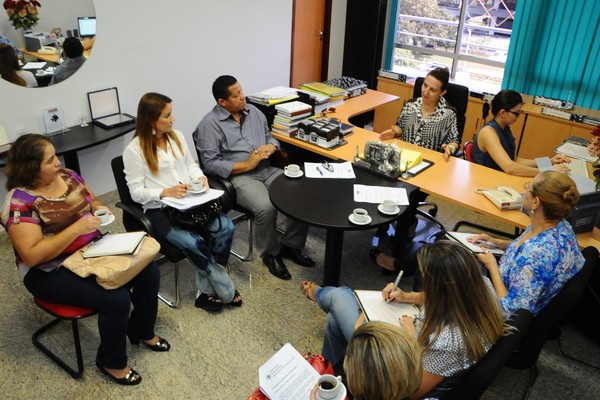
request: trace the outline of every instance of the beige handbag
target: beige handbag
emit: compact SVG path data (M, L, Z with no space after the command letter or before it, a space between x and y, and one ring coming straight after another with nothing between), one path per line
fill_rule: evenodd
M63 266L67 268L79 276L84 278L92 275L96 275L96 279L99 285L106 289L115 289L123 286L131 280L148 265L154 260L160 249L160 245L155 239L150 236L146 236L143 240L139 247L133 254L104 256L89 258L83 258L82 253L85 249L85 247L74 253L64 260Z

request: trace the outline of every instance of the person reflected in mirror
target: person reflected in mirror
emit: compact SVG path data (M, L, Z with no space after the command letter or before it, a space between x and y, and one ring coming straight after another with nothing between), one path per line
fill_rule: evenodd
M494 238L486 234L478 234L466 239L474 243L486 241L498 248L504 249L504 253L498 262L491 252L478 253L477 257L488 272L500 301L501 306L506 313L512 313L522 307L536 315L547 305L569 279L582 269L585 261L571 225L565 219L570 213L580 197L575 183L568 175L555 171L546 171L539 174L529 183L524 186L522 210L530 217L531 223L519 237L512 241Z
M510 126L515 123L523 112L522 108L523 102L522 96L518 92L511 90L502 90L494 96L491 102L492 119L486 123L476 135L473 141L472 154L472 161L479 164L513 175L534 177L541 171L537 168L535 160L522 158L516 155L515 139L511 131ZM570 169L563 163L570 163L570 159L561 155L555 155L550 160L557 170L568 172ZM487 117L491 106L486 102L483 106L483 119Z
M38 84L32 72L24 70L20 67L17 55L14 49L11 45L4 43L0 43L0 76L7 81L20 86L29 87L37 87Z
M411 316L402 316L399 320L400 325L417 339L423 350L423 377L418 391L409 398L416 399L424 397L435 399L455 386L462 374L484 356L492 345L509 329L490 279L483 275L473 253L464 246L452 241L444 240L422 246L416 254L422 283L420 292L406 292L391 282L382 289L382 300L417 305L420 309L416 319ZM322 351L323 356L335 366L345 357L347 345L355 329L366 321L351 287L321 287L312 282L303 281L301 287L306 297L316 302L326 314L326 329Z
M235 285L228 273L227 266L235 227L229 218L222 212L202 229L195 230L172 223L167 208L160 200L165 197L180 198L187 196L190 189L190 182L198 180L208 191L208 180L191 155L183 134L173 128L175 119L172 113L172 100L167 96L157 93L145 93L139 101L134 137L124 150L123 159L127 183L133 200L141 205L146 215L152 222L157 237L172 244L183 252L191 263L197 268L196 285L198 291L195 306L209 312L220 312L225 304L238 307L242 305L241 294L236 290Z
M253 220L256 231L256 236L262 249L261 258L271 274L281 279L288 280L292 278L282 258L287 258L302 266L311 267L316 263L304 250L309 226L291 218L287 218L285 232L280 240L276 228L277 212L269 197L269 188L272 182L283 173L282 169L271 165L269 158L280 146L278 141L272 136L265 115L252 104L247 104L245 95L240 84L234 76L225 75L217 78L212 85L213 97L217 103L210 112L203 117L193 133L201 162L206 172L224 179L229 179L235 189L238 204L254 214Z
M67 37L63 43L63 52L67 59L60 65L54 69L54 73L49 85L53 85L63 81L76 72L83 64L87 60L83 54L83 47L81 41L74 37Z
M143 378L127 364L126 336L132 344L141 342L155 352L170 351L170 344L154 332L158 306L157 296L160 283L160 272L157 264L153 261L128 283L117 289L107 290L98 284L94 275L84 278L61 266L65 259L85 245L102 237L99 228L102 221L92 213L99 210L110 210L97 199L80 176L74 171L63 168L50 138L36 134L26 134L18 138L9 151L5 170L7 195L2 210L2 225L6 230L15 250L17 268L24 285L31 294L47 302L77 306L97 310L100 341L96 356L96 366L119 385L138 385Z
M416 340L402 327L379 321L373 321L360 326L355 330L349 343L343 365L347 380L348 388L354 400L371 400L375 399L402 400L407 398L416 392L422 379L423 371L421 349ZM311 400L317 400L318 383L311 391Z
M4 36L0 35L0 43L5 43L13 47L17 56L19 60L23 60L24 57L22 52L13 44L11 40Z
M444 153L446 160L459 149L459 134L457 126L457 117L456 110L443 96L447 90L450 74L448 68L436 68L427 74L421 88L421 97L408 100L402 110L396 124L389 129L380 133L380 140L388 140L396 137L406 142Z

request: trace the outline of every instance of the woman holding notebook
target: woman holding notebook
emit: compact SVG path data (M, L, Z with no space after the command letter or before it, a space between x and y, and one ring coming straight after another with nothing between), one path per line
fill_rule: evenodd
M165 197L181 198L187 195L190 190L190 182L198 180L202 183L204 191L208 189L207 178L192 157L182 133L173 129L174 118L170 98L159 93L146 93L140 100L138 107L135 136L124 151L123 158L127 183L133 200L141 205L156 229L156 235L169 242L181 250L197 268L196 284L199 294L195 302L195 306L209 312L220 312L225 304L238 307L242 306L242 299L227 271L227 265L235 227L229 218L223 212L206 226L204 234L172 223L161 199Z
M482 276L474 255L462 245L448 240L422 246L416 255L422 277L422 293L405 292L390 282L382 291L382 302L393 301L420 305L420 311L417 317L399 316L399 324L415 337L423 350L423 379L417 392L410 398L434 398L453 387L463 373L485 355L493 343L500 338L506 329L501 310L490 281ZM327 315L326 333L322 350L323 356L335 365L343 359L347 345L355 328L365 321L359 309L359 303L349 287L320 287L312 282L303 282L303 291L308 298L315 300Z
M42 135L27 134L18 138L9 151L5 173L7 177L6 187L9 191L2 209L2 224L6 229L15 249L17 266L25 287L36 297L52 303L72 305L98 310L98 324L101 342L96 357L97 367L117 383L124 385L138 385L141 381L141 376L127 364L126 334L132 343L142 342L153 351L169 351L169 342L153 333L157 314L157 299L160 277L158 266L152 262L126 285L115 290L106 290L97 283L95 277L82 278L65 268L61 268L62 261L83 246L99 237L100 219L92 214L99 209L107 209L93 194L79 175L73 171L62 168L50 139Z

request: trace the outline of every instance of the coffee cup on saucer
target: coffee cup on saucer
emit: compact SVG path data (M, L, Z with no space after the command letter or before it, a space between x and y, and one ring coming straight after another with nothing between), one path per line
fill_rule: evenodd
M202 191L204 187L204 184L199 180L192 180L190 184L190 187L192 191L197 192Z
M94 216L95 216L100 219L101 223L101 224L105 224L109 222L110 216L109 211L106 209L99 209L94 212Z
M317 399L336 399L343 385L341 376L336 377L335 375L325 374L319 377L318 382Z
M395 201L390 199L387 199L382 202L382 208L384 212L391 213L395 212L397 209L397 205Z
M296 164L290 164L284 167L284 171L286 175L294 177L299 175L301 171L300 170L300 166Z
M36 75L40 76L45 75L45 71L41 69L36 71Z
M366 210L362 208L357 208L353 210L353 216L354 222L359 223L363 223L367 221L368 214L367 210Z

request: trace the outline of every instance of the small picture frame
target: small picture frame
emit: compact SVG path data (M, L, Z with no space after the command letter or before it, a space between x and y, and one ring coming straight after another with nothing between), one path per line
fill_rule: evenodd
M45 125L46 130L46 134L50 135L59 133L65 131L66 127L63 111L61 105L56 105L43 110L43 117Z

